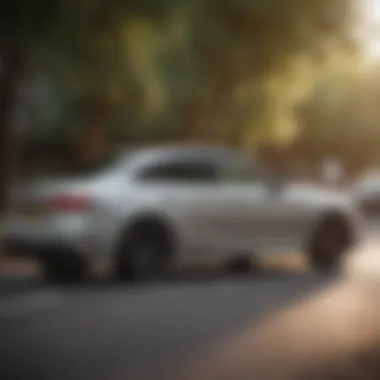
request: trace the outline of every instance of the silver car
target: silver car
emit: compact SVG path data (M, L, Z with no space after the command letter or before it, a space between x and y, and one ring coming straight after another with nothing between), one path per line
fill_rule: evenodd
M341 194L306 185L287 185L276 178L257 162L224 147L182 146L162 146L137 150L108 158L102 164L81 173L67 173L58 178L25 183L14 191L14 210L6 219L5 238L14 253L33 255L39 259L51 280L76 280L95 270L105 268L123 279L129 279L155 272L191 265L221 265L244 266L259 256L296 249L305 252L311 264L319 270L337 268L344 254L361 235L361 221L349 198Z

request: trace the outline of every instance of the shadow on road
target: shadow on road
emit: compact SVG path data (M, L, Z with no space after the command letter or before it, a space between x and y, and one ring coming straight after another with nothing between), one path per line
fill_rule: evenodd
M95 278L89 279L80 283L62 284L56 284L45 281L41 275L21 276L0 276L0 296L15 293L54 287L55 289L70 290L81 292L108 290L121 288L140 289L166 285L179 287L191 285L194 286L203 286L206 284L219 283L225 281L256 281L261 283L267 281L276 281L277 283L309 280L313 278L318 279L322 277L327 280L335 277L326 275L317 274L306 271L302 272L283 269L270 269L252 273L226 273L214 271L192 271L180 272L158 276L153 276L127 281L122 281L110 278Z

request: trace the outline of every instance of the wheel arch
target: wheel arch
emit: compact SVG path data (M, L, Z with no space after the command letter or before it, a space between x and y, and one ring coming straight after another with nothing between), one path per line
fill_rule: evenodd
M126 237L130 233L136 228L148 225L153 226L161 230L165 238L168 242L170 249L168 253L169 255L174 256L178 248L179 243L178 232L173 223L168 216L162 213L147 211L137 213L131 216L126 220L122 221L116 237L116 242L113 251L113 256L116 257L119 252L122 245Z
M351 232L348 233L352 236L349 238L355 238L355 229L354 222L347 211L343 209L336 207L326 207L315 215L312 225L306 237L304 244L308 247L316 232L319 227L330 220L334 220L341 224Z
M339 220L339 222L347 223L347 225L351 224L351 218L348 212L345 210L338 207L329 207L327 206L315 214L315 216L312 223L311 229L311 233L321 224L327 221L332 219Z

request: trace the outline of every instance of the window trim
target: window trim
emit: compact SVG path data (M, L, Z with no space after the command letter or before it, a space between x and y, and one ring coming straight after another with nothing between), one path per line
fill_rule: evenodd
M140 182L149 183L171 183L180 184L184 183L191 184L215 184L219 182L219 165L211 160L204 159L200 159L195 157L188 157L177 159L171 158L163 159L157 162L152 162L141 167L137 170L135 174L135 178ZM161 178L146 178L144 174L148 171L158 169L165 167L172 166L170 165L179 167L182 165L200 165L209 165L210 169L214 165L214 177L205 178Z

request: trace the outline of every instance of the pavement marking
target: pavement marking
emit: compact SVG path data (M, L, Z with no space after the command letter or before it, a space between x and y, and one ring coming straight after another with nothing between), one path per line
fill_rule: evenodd
M14 296L10 297L4 301L0 302L0 319L8 318L12 318L32 314L32 313L41 312L59 309L62 305L62 298L58 294L47 292L49 293L37 293L26 295L18 296Z

